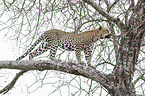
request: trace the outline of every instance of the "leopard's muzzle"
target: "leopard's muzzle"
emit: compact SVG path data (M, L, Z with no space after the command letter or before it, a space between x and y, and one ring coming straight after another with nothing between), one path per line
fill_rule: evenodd
M109 35L105 35L105 38L109 38L113 35L110 34Z

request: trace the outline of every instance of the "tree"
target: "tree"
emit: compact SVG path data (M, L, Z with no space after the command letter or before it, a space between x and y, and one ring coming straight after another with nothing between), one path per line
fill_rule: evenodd
M11 38L15 40L19 46L27 48L37 37L41 30L53 28L59 28L62 30L69 31L77 33L81 32L85 30L90 30L98 27L100 24L108 27L113 35L111 41L107 40L102 41L98 41L99 43L95 44L94 50L94 65L96 66L96 70L88 66L75 63L71 62L61 62L41 60L33 61L23 61L19 62L13 61L0 61L0 68L17 69L21 70L8 85L1 90L0 93L4 93L9 91L14 85L18 78L24 73L30 70L41 70L39 71L48 70L55 70L77 75L82 76L91 80L95 81L101 85L112 96L134 96L138 93L136 85L138 88L142 88L141 94L145 95L144 91L145 77L144 67L145 57L144 39L145 33L145 0L111 0L76 0L77 1L69 0L38 0L40 1L32 0L15 1L17 0L7 1L3 0L0 4L1 4L1 18L4 18L4 16L8 16L8 20L1 20L1 31L8 31L7 33L11 34ZM58 57L62 55L64 51L61 51ZM8 32L10 29L13 33ZM112 67L109 71L108 67ZM67 57L68 61L71 58ZM143 82L141 84L137 82ZM87 94L90 95L89 91ZM96 94L95 92L91 94Z

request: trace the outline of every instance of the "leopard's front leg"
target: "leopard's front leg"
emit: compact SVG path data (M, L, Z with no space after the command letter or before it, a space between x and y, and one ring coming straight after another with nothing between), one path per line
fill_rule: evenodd
M81 60L81 50L80 49L76 49L76 52L75 52L78 62L78 63L82 64L86 64Z
M92 52L92 48L90 47L86 47L84 51L85 54L85 58L87 62L88 66L92 67L93 68L97 68L91 64Z

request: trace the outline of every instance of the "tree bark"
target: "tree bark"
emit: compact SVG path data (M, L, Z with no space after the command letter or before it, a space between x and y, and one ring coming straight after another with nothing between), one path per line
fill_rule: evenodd
M110 79L110 83L112 87L103 86L109 91L109 93L113 96L135 96L135 90L133 81L133 77L135 69L135 65L137 64L137 61L141 44L141 43L143 40L143 34L145 34L145 1L143 0L139 0L136 6L132 6L132 15L126 24L119 20L121 19L116 19L110 16L109 13L106 12L101 9L97 4L90 0L82 0L92 6L98 12L108 20L113 23L114 23L120 28L121 32L121 38L120 42L119 49L117 50L116 65L112 74L111 75L115 78Z
M104 86L108 87L110 86L109 82L110 82L108 78L112 78L112 76L101 72L97 70L94 68L84 65L74 63L70 62L65 62L49 61L42 60L38 61L29 61L25 60L27 61L21 60L23 61L0 61L0 68L14 69L23 70L18 73L19 74L21 74L15 76L11 83L6 86L6 87L1 90L0 89L0 93L5 93L7 92L12 88L20 76L21 75L23 75L23 73L24 73L31 70L37 70L41 71L46 70L54 70L63 72L73 74L82 76L88 78L97 82L103 85ZM16 77L17 79L15 79Z

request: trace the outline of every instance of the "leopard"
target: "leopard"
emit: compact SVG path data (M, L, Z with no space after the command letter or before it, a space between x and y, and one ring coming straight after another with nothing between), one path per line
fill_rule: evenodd
M85 55L85 58L88 66L91 66L91 62L93 47L95 42L100 39L106 38L110 38L111 34L111 32L106 28L101 26L98 28L90 31L86 31L79 34L71 33L72 32L67 32L57 29L53 29L46 31L41 35L39 37L31 46L25 53L16 59L16 61L22 60L24 58L29 54L29 60L31 60L35 57L38 56L47 51L50 50L50 53L49 58L52 60L56 60L56 57L55 57L58 47L59 47L65 50L70 51L75 51L75 53L78 63L83 64L84 64L84 61L81 60L81 51L84 51ZM33 51L33 49L41 42L40 46ZM32 51L34 52L31 52Z

